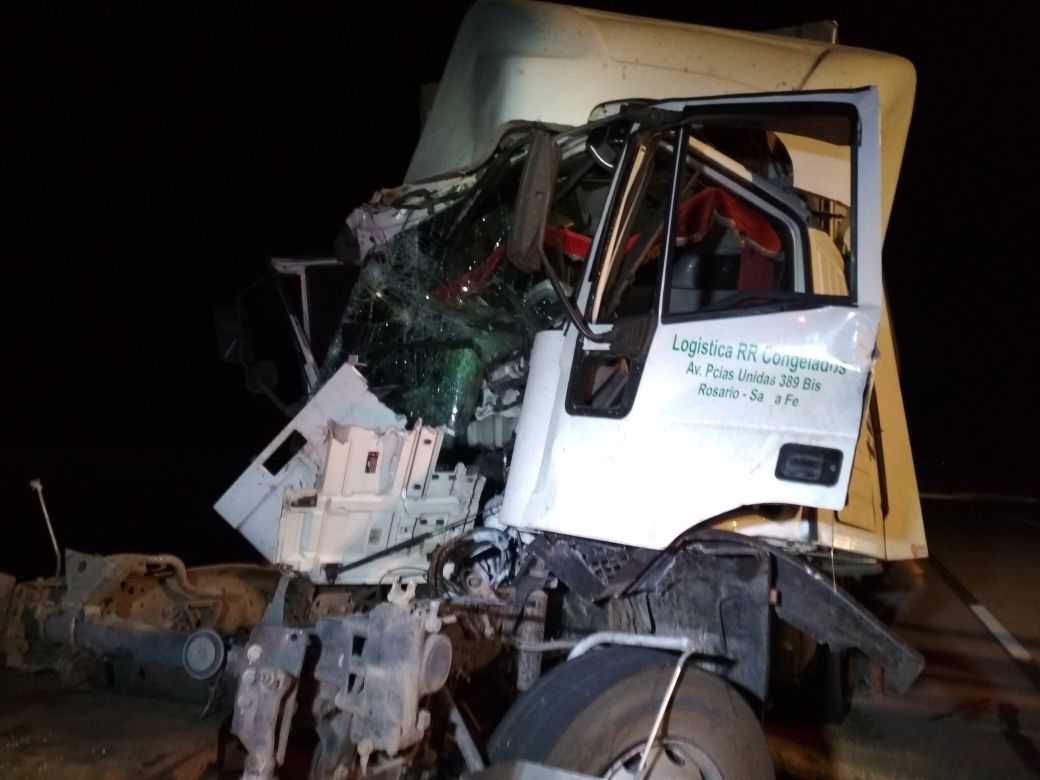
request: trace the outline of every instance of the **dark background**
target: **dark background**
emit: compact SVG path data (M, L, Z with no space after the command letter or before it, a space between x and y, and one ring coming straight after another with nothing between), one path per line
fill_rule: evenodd
M246 3L144 5L131 3L44 4L4 3L0 24L0 250L3 263L0 398L0 569L25 577L51 570L49 542L28 480L41 476L60 542L90 552L158 551L178 553L191 564L256 555L211 509L212 504L284 422L266 400L246 392L240 371L218 360L212 310L262 273L268 255L327 254L346 214L378 188L400 183L418 136L418 84L438 80L467 2L358 4L323 2L262 6ZM755 31L822 18L838 19L842 42L906 55L918 68L918 95L910 140L884 252L914 453L922 489L1037 494L1037 248L1037 52L1035 19L988 13L983 5L914 4L913 16L874 3L794 2L762 8L749 0L696 3L587 2L592 7ZM580 85L554 84L545 88L580 90Z

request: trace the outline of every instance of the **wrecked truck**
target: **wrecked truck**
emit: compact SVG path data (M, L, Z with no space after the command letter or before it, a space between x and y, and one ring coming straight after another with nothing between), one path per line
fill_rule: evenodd
M210 771L239 771L248 778L567 773L601 776L772 777L773 768L761 725L783 688L812 677L844 703L850 658L863 658L888 687L903 691L922 670L922 658L844 588L927 551L881 276L881 248L908 128L914 81L913 67L894 56L784 35L733 32L516 0L475 4L461 28L403 186L381 191L348 217L336 258L271 262L307 392L295 407L275 398L267 371L250 365L250 380L292 417L214 507L273 565L188 568L172 555L65 555L65 576L9 588L3 637L7 664L107 682L160 665L205 689L208 709L226 713L233 749L214 752ZM346 291L332 319L317 317L311 295L317 269L339 273Z

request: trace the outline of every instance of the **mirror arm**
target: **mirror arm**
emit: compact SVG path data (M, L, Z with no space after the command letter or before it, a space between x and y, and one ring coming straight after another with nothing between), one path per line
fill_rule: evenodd
M275 287L288 318L294 337L294 344L301 360L308 394L312 394L317 391L321 383L319 379L320 370L314 357L310 344L299 319L293 311L288 299L277 280L275 280Z
M549 280L557 297L566 310L568 317L585 339L597 343L610 343L612 336L611 332L601 333L596 333L592 331L587 321L571 300L564 290L555 270L542 250L542 269Z
M549 280L554 292L573 324L586 339L599 343L608 343L611 337L609 333L596 334L565 291L556 271L548 260L544 247L546 222L562 157L562 151L549 132L539 129L532 131L528 155L520 179L514 214L506 245L506 256L511 263L525 273L533 273L541 268Z

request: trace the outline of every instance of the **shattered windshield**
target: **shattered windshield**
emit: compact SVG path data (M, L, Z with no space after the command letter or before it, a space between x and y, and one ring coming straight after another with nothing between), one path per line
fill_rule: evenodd
M372 250L349 297L336 338L322 368L325 379L354 354L373 390L387 405L429 425L449 427L458 441L466 441L468 423L519 408L519 393L492 387L488 381L502 366L512 366L505 374L522 380L531 342L538 331L562 325L562 310L544 275L522 273L505 260L505 246L525 156L515 143L502 151L488 164L466 196ZM574 290L598 220L610 177L572 142L560 169L552 219L557 238L551 259L564 282ZM478 444L479 434L474 432L468 443Z

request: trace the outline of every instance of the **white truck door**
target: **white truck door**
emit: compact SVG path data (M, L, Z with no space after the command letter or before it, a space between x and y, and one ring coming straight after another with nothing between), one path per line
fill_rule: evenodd
M542 333L537 340L502 517L510 525L646 547L663 548L686 529L739 507L762 504L792 504L839 510L844 506L873 369L881 304L880 137L876 88L849 91L775 94L664 102L635 115L591 254L578 302L593 329L610 335L607 344L588 341L575 331Z

